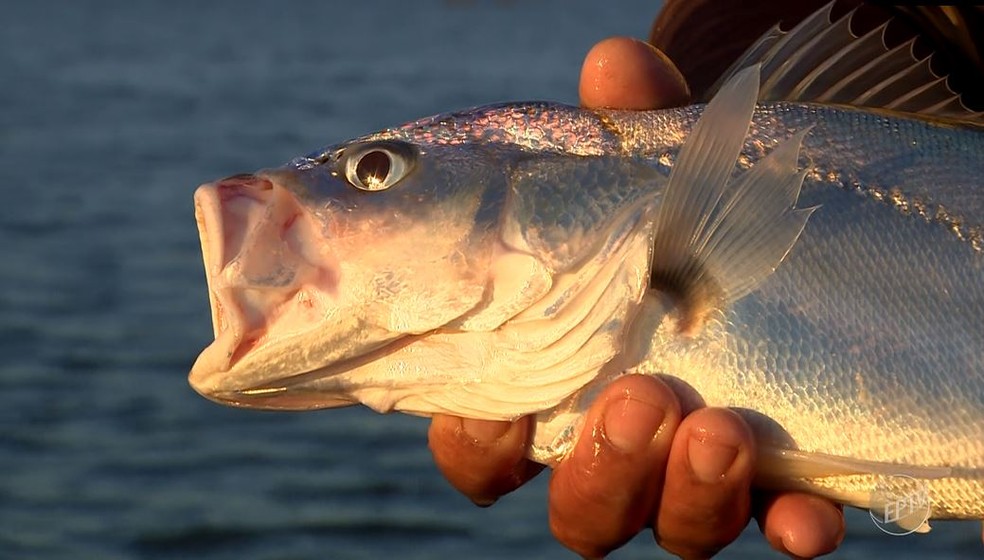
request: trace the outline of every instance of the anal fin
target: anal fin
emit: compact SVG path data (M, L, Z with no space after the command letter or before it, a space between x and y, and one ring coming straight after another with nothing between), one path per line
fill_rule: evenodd
M952 474L952 469L947 467L905 465L859 459L806 451L790 449L764 448L759 451L758 468L761 475L767 477L790 478L819 478L865 474L888 476L904 476L919 479L933 479L944 478Z
M839 503L869 510L879 527L891 522L903 532L891 534L925 533L931 529L928 521L930 506L927 481L956 476L956 472L950 467L910 465L867 460L799 450L764 447L759 450L757 461L757 484L777 490L797 490L812 493ZM872 486L839 483L835 484L818 484L818 479L855 476L870 477L876 481Z

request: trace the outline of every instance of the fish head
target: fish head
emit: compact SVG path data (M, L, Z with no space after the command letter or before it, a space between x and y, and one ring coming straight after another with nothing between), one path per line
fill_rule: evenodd
M368 360L374 354L407 344L405 340L445 326L475 307L485 295L491 255L506 179L501 151L482 144L425 144L377 135L328 148L278 168L229 178L200 186L195 195L196 215L205 264L215 339L199 356L189 377L193 387L207 398L235 406L300 409L354 404L345 391L311 392L286 390L290 380L332 364Z

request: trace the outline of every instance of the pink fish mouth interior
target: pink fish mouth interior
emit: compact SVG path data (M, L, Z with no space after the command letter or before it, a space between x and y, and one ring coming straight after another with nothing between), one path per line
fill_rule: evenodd
M261 193L272 190L272 184L265 180L258 180L250 175L239 175L224 180L218 184L201 187L195 196L196 216L209 291L214 335L217 337L229 328L229 320L226 316L226 310L231 308L219 298L213 283L218 279L228 261L227 254L235 255L245 236L246 224L233 224L227 213L229 200L239 197L245 197L264 205Z
M204 185L195 192L196 217L201 243L209 295L215 341L201 353L193 369L190 380L195 389L209 397L215 394L218 385L227 385L230 380L222 374L235 366L250 350L286 334L299 332L311 326L326 296L336 293L337 267L320 249L315 226L292 194L269 178L250 175L239 175L211 184Z

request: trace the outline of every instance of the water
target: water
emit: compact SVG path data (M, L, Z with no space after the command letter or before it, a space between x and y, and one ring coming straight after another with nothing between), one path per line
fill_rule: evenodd
M210 340L210 321L190 198L195 186L207 180L278 163L322 145L427 114L494 101L538 98L576 102L576 80L582 56L594 41L612 34L645 35L657 5L651 2L427 2L94 2L7 3L0 33L0 389L0 558L446 558L517 558L574 557L553 541L547 528L545 475L488 510L475 508L446 484L430 461L424 420L352 409L290 415L234 410L208 403L192 392L184 379L197 353ZM887 538L861 514L852 516L850 534L838 557L974 557L982 554L978 526L940 523L930 537ZM769 550L753 525L723 557L757 558ZM657 553L646 533L613 557L650 558Z

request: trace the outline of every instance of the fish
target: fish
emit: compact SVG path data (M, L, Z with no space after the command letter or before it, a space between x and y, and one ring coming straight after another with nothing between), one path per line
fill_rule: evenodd
M851 13L834 21L827 6L790 31L770 30L726 71L705 101L686 107L640 112L586 109L548 102L502 103L425 118L320 149L278 167L204 184L194 194L215 339L198 357L188 378L196 392L223 405L260 409L307 410L354 405L424 416L442 413L495 421L535 415L530 458L548 465L562 461L577 440L585 412L600 389L625 373L663 375L698 392L708 405L732 407L753 427L759 447L757 486L806 491L889 518L891 504L916 504L893 522L907 532L926 532L929 519L984 519L984 121L907 49L885 47L881 27L859 38L850 31Z

